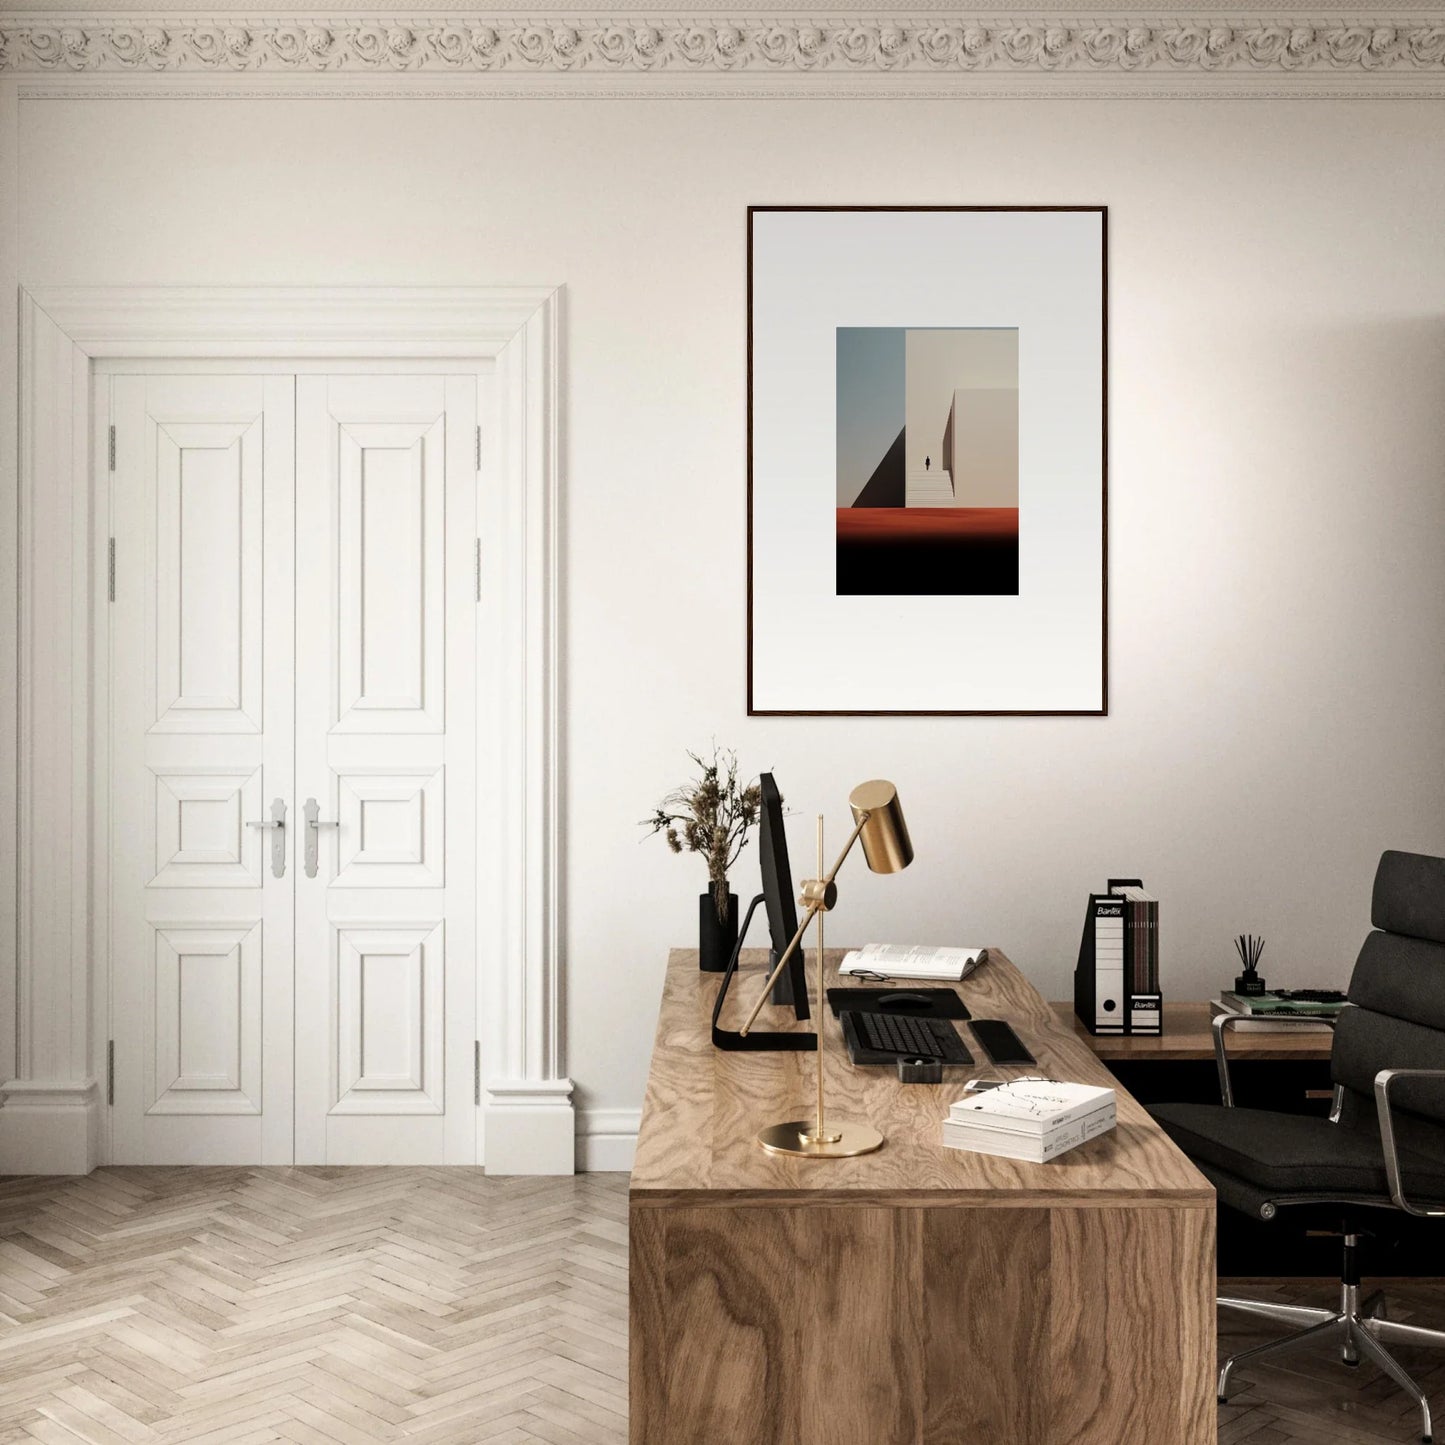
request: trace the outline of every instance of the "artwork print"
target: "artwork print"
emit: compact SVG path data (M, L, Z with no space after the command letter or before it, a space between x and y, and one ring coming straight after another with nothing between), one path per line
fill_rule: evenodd
M776 206L748 209L747 329L747 708L754 715L1105 715L1108 710L1107 362L1108 218L1104 206Z
M1017 595L1019 569L1018 329L1010 328L839 327L836 332L836 592L841 595Z

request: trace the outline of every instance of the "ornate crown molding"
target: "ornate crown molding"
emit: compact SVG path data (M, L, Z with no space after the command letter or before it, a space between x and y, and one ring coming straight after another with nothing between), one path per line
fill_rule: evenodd
M606 76L913 76L1019 75L1202 77L1224 76L1401 77L1445 79L1445 15L1394 20L1119 18L908 18L890 15L851 19L787 18L771 15L732 19L479 18L474 16L316 17L272 18L19 14L0 17L0 70L33 74L398 75Z

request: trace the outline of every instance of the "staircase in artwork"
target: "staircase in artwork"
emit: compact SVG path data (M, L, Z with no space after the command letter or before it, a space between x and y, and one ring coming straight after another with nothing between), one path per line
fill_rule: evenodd
M908 470L905 480L905 505L910 508L917 507L940 508L959 506L959 502L955 495L950 473L941 467L926 471L922 469Z

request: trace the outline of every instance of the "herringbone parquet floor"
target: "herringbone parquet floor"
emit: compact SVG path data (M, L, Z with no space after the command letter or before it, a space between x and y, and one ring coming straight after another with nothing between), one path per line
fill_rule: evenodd
M488 1179L475 1169L106 1169L79 1180L0 1180L0 1445L139 1445L145 1441L202 1445L361 1445L394 1440L420 1445L612 1445L626 1436L626 1177L589 1174L565 1179Z
M492 1180L471 1169L105 1169L80 1180L0 1180L0 1445L252 1445L290 1441L297 1445L624 1445L626 1438L626 1176ZM1238 1375L1235 1399L1220 1411L1219 1445L1395 1445L1417 1439L1414 1409L1372 1368L1344 1370L1327 1353L1298 1355ZM1392 1285L1392 1317L1445 1324L1445 1281ZM1327 1281L1232 1282L1236 1291L1324 1305L1336 1291ZM1445 1354L1400 1349L1400 1357L1431 1393L1445 1426ZM1220 1322L1222 1352L1261 1340L1272 1330L1224 1313Z

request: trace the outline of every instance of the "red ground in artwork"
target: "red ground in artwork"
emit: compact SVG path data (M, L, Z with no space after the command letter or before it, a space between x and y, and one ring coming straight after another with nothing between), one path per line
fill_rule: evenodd
M837 536L840 543L942 543L951 540L987 540L997 542L1017 539L1019 508L837 508Z

